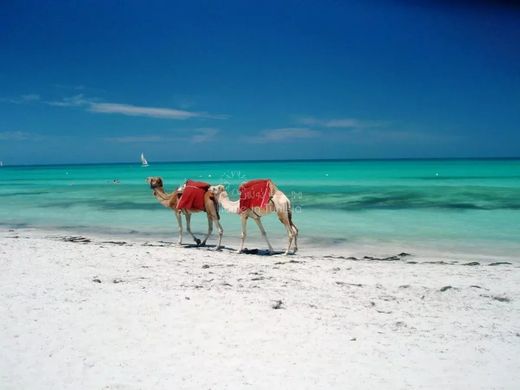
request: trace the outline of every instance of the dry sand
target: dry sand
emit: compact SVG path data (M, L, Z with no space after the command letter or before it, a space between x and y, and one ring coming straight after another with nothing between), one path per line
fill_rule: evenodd
M511 264L448 262L431 262L404 255L386 259L352 259L303 254L288 257L235 254L226 249L218 253L204 248L180 248L167 243L105 242L100 238L67 241L59 235L27 230L0 230L0 389L247 389L519 389L520 380L520 262Z

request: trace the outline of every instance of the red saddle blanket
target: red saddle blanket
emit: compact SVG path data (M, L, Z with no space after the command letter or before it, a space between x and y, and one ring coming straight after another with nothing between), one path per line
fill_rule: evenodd
M205 211L204 196L210 186L210 184L203 182L198 182L189 180L185 183L185 187L179 200L177 204L177 209L197 210L201 211Z
M270 185L271 181L268 179L258 179L256 180L252 180L240 186L239 190L240 192L240 210L243 211L250 208L257 207L262 207L266 206L270 199Z

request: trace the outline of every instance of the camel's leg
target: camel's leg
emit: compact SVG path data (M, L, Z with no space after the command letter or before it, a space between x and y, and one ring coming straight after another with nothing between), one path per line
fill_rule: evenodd
M284 255L288 255L290 251L291 245L294 238L294 232L291 225L289 224L285 225L285 226L288 233L288 245Z
M248 219L247 215L244 214L240 216L241 218L241 242L239 250L238 249L237 253L241 253L243 250L244 245L247 233L247 219Z
M178 225L179 232L178 245L182 245L183 235L182 220L180 212L174 211L174 213L176 217Z
M188 232L192 237L198 246L199 244L200 246L201 242L198 238L197 239L194 235L191 230L191 214L188 212L185 213L185 214L187 226L187 230Z
M219 233L219 237L217 247L216 245L216 250L218 250L223 246L221 245L223 234L224 232L221 224L218 218L216 218L215 217L214 222L217 227Z
M286 228L288 235L288 245L286 250L284 254L285 255L289 254L289 253L294 236L294 232L288 216L285 212L278 212L278 215L279 219Z
M268 246L270 254L272 254L274 251L267 237L267 235L262 223L261 222L260 218L254 218L254 219L258 226L262 236L263 236Z
M293 253L296 253L298 249L297 240L298 234L299 232L297 228L293 223L291 226L291 227L294 233L294 248Z
M213 227L212 224L212 218L210 214L208 213L207 212L208 226L208 232L205 238L203 239L202 244L203 246L207 244L206 243L212 232Z

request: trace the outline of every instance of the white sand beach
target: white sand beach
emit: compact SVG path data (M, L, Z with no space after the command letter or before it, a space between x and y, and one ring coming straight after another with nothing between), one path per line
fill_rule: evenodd
M0 342L2 346L0 361L1 389L360 389L517 389L520 382L520 263L508 263L447 261L433 262L404 254L383 260L373 259L358 260L305 253L292 256L268 256L236 254L227 249L217 252L203 248L180 248L164 242L105 242L100 238L86 236L86 240L68 240L61 236L39 230L0 230Z

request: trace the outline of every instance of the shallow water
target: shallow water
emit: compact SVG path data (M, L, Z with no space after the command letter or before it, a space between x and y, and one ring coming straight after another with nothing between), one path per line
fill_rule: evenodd
M405 250L440 250L452 252L515 256L520 252L520 160L383 160L379 161L323 161L185 163L153 163L147 168L132 164L0 167L0 225L11 226L62 229L72 232L92 232L175 240L177 236L176 224L172 213L157 203L145 181L146 176L162 176L167 190L171 191L189 178L227 185L232 198L237 198L237 186L245 180L269 177L290 197L294 211L294 220L299 228L303 246L323 247L393 247ZM239 218L222 212L222 221L227 239L235 243L239 233ZM276 243L281 243L286 231L274 215L263 219L267 230ZM206 216L196 214L193 218L194 231L206 231ZM251 223L249 229L251 240L258 239L257 227Z

